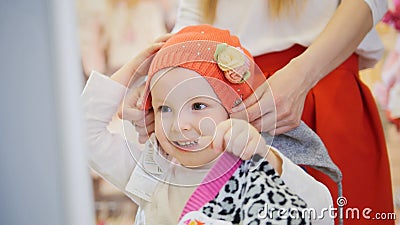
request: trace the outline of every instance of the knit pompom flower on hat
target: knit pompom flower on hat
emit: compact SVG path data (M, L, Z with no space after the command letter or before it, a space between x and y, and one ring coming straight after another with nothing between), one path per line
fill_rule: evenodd
M249 72L250 64L250 60L246 57L244 53L240 48L236 48L225 43L217 44L216 50L214 54L214 59L217 63L218 67L223 71L225 76L228 81L235 84L239 84L245 82L250 76L250 70Z

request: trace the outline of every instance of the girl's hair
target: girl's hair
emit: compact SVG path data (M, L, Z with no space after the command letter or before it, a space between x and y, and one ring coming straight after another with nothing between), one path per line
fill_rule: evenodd
M294 0L267 0L269 1L268 6L269 6L268 11L269 9L269 15L273 18L278 18L286 13L290 12L289 11L289 9L293 9L298 10L298 1Z
M293 9L297 12L299 8L300 8L297 0L266 0L264 1L268 1L268 13L271 18L276 19L284 15L284 14L289 12L289 9ZM202 21L209 24L213 24L215 18L217 2L219 0L203 0L200 4L201 9L203 13L203 17L204 21Z
M215 19L216 10L217 0L204 0L199 4L201 4L200 6L203 13L203 19L205 23L209 24L213 24L213 23Z

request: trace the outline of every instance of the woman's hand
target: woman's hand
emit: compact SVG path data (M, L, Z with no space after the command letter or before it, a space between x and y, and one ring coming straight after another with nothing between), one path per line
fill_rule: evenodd
M141 110L142 97L144 85L132 89L125 98L117 114L120 119L131 121L139 135L139 143L145 143L151 133L154 132L154 115L152 110ZM166 34L156 39L154 43L147 48L132 59L111 76L112 79L127 87L128 87L137 80L147 75L153 56L173 34Z
M147 75L149 67L150 67L151 61L154 55L164 44L173 34L166 34L154 40L156 41L148 47L143 51L133 58L112 75L111 78L116 81L127 87L138 79L146 75Z
M301 79L299 78L308 76L299 76L299 73L307 73L297 66L297 63L292 61L286 66L277 72L260 86L256 89L255 93L246 99L243 104L233 109L234 113L230 114L232 118L240 118L244 119L248 117L251 124L261 132L269 132L271 135L284 133L298 126L300 123L306 97L308 92L313 85L313 80Z
M117 115L121 119L130 121L135 128L138 133L138 139L139 143L144 144L149 138L150 134L154 132L154 114L152 109L148 110L142 110L143 92L145 84L131 90L127 95L122 103Z

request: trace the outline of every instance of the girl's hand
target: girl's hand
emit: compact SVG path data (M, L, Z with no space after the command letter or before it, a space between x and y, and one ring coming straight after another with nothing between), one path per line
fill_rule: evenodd
M228 119L218 124L216 128L215 136L213 140L212 145L213 149L217 151L227 151L239 157L243 160L247 160L251 159L253 155L257 154L267 160L280 175L282 171L282 160L277 153L273 149L271 152L271 147L267 145L262 137L256 128L244 120L236 119Z
M265 156L267 148L264 140L257 130L252 125L247 122L243 120L237 119L229 119L222 122L217 125L214 138L212 144L213 149L217 151L226 151L230 152L244 160L249 160L254 154L258 154L261 156Z

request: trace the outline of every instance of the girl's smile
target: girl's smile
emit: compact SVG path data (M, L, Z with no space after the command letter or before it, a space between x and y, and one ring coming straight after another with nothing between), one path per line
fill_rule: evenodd
M215 134L216 124L228 119L228 113L221 103L206 79L194 71L177 67L177 68L162 70L155 74L151 81L151 87L152 103L155 116L155 133L162 149L170 155L175 158L183 165L189 167L201 166L210 162L217 158L221 152L217 152L212 149L211 141Z

